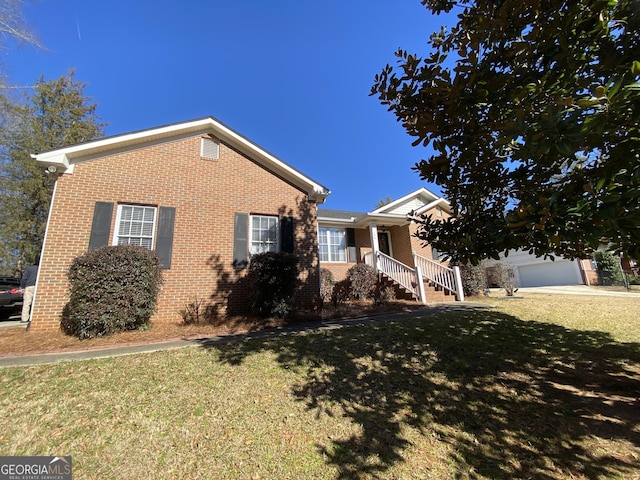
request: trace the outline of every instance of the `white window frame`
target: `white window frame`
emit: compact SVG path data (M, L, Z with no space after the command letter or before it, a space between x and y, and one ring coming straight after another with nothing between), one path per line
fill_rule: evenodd
M319 227L318 234L319 258L321 262L332 263L347 263L347 234L345 228L333 227ZM330 235L332 232L341 234L341 237L337 243L334 238ZM322 250L323 245L326 247L326 256Z
M279 220L278 216L269 215L249 214L249 252L251 256L259 253L270 252L278 252L280 243ZM269 235L267 239L261 238L256 238L256 231L262 237L261 232L267 232L271 231L271 223L273 226L273 236ZM261 224L254 228L254 222L257 222L258 220ZM266 220L267 225L263 225ZM263 228L265 226L268 228Z
M156 206L140 205L118 204L116 223L114 231L113 245L138 245L153 250L155 245L155 236L157 220L157 213L158 209ZM130 218L123 218L128 212L132 212ZM149 220L149 212L153 214L153 219Z

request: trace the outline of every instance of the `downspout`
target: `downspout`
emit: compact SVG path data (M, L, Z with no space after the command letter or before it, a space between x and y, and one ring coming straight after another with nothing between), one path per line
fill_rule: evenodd
M40 254L40 260L37 278L36 281L29 320L25 331L29 331L31 326L31 319L36 311L38 296L37 297L38 290L38 286L40 282L43 260L43 256L47 242L47 238L49 231L49 223L51 219L52 212L57 189L58 181L60 174L55 174L56 178L54 184L47 220L45 228L45 233Z

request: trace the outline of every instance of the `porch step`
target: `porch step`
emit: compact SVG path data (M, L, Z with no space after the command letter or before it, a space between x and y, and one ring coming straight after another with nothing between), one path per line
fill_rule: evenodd
M430 282L424 281L424 289L427 303L432 303L450 301L454 301L456 296L448 295L447 292L443 288Z
M390 287L394 289L395 293L396 299L401 300L410 300L417 301L417 296L403 287L403 286L392 279L383 273L382 276L381 281L383 285L383 288Z
M436 303L456 300L455 295L440 286L424 280L424 286L425 294L427 303ZM418 301L418 296L407 290L402 286L386 275L382 273L382 279L383 287L391 286L395 290L396 298L400 300L409 300Z

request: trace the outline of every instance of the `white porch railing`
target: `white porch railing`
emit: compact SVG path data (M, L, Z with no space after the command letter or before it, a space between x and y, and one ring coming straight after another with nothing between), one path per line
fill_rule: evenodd
M421 272L423 277L455 294L458 301L464 301L464 296L459 267L450 268L432 260L426 258L414 253L414 262L416 266Z
M392 279L421 300L421 296L417 286L415 270L391 257L381 252L377 252L377 256L376 263L378 271L382 272ZM364 257L365 263L374 266L373 257L373 252L368 252Z
M422 278L425 278L431 282L455 294L458 301L464 301L464 295L459 267L449 268L439 263L421 256L414 253L414 263L417 267L414 269L404 264L381 252L377 252L376 262L373 261L373 252L368 252L364 257L364 262L370 265L376 266L378 271L384 273L414 295L425 304L426 300L422 283Z

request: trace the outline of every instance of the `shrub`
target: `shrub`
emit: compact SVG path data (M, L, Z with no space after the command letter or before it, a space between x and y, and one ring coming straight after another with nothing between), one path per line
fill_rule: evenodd
M122 331L138 329L147 325L156 308L158 294L162 281L162 272L159 260L154 252L142 247L125 245L103 247L75 258L68 271L68 278L70 285L70 298L63 315L61 326L64 332L82 339L108 335Z
M184 306L186 307L180 312L183 320L183 325L205 325L214 323L218 318L217 310L215 306L206 303L204 299L199 298L196 296L194 300Z
M504 289L506 296L513 296L516 290L517 285L515 272L515 268L513 265L500 263L500 264L495 265L495 273L498 283L499 287Z
M331 297L331 301L334 307L346 302L351 296L351 288L350 283L348 279L341 280L343 281L335 283L332 292Z
M478 296L487 287L485 267L481 264L473 265L470 263L460 266L461 278L465 296Z
M250 263L248 273L252 290L252 311L264 317L274 316L283 317L290 313L293 308L294 297L298 279L298 260L295 255L287 253L266 252L253 256Z
M347 271L347 278L350 285L351 295L358 300L364 300L373 297L378 280L378 276L373 266L365 264L356 264Z
M609 252L601 251L597 251L594 255L595 263L596 261L599 280L600 284L606 286L622 285L624 282L619 259Z
M333 275L331 271L325 268L321 268L320 273L320 298L323 303L326 301L331 299L334 287L334 280Z
M387 304L396 300L396 294L395 289L391 286L385 286L381 283L378 283L374 291L374 303L381 305Z

